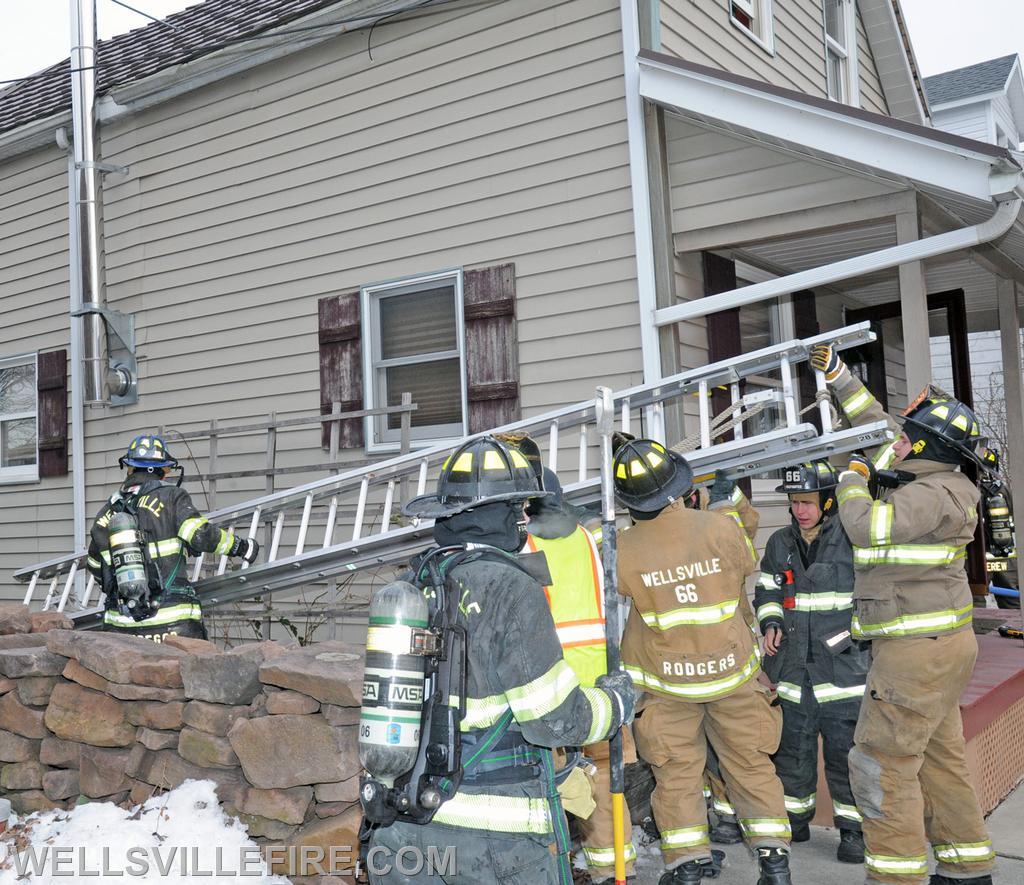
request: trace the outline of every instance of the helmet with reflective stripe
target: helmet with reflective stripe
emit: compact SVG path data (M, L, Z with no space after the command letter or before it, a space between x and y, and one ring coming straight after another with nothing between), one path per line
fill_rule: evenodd
M820 507L823 517L831 512L834 504L834 490L838 483L838 473L825 458L784 468L782 484L776 487L775 492L789 495L818 493Z
M986 438L981 435L979 422L974 412L960 401L953 399L925 399L903 416L904 430L913 443L910 457L914 457L942 461L951 461L954 455L963 461L985 466L976 449Z
M127 466L150 472L173 469L178 467L178 461L170 455L162 438L155 435L141 435L134 438L130 444L125 455L119 458L119 465L123 469Z
M657 512L676 500L685 497L693 488L693 473L685 458L667 449L656 441L645 439L625 440L615 453L613 464L613 473L616 497L629 509L643 513Z
M536 473L523 453L490 436L486 436L468 442L455 451L444 463L438 481L436 494L421 495L408 502L402 510L407 516L437 518L451 516L477 506L500 501L515 502L548 495L542 490Z
M990 472L996 475L999 471L1000 461L1000 455L998 450L989 447L985 447L978 453L983 465Z

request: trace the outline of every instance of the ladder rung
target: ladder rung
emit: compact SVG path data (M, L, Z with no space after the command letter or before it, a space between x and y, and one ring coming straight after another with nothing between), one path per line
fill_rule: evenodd
M579 456L578 469L578 481L581 482L585 481L587 477L587 459L588 455L587 444L587 429L588 425L584 424L580 426Z
M322 549L325 549L331 546L337 517L338 503L338 497L336 495L331 498L328 515L325 527L325 534Z
M23 602L24 605L29 605L32 599L40 574L39 570L32 571L32 573L25 596Z
M364 477L361 482L353 529L352 540L356 540L360 538L362 534L362 525L365 513L365 507L368 493L369 477Z
M63 612L74 583L79 564L77 560L71 564L71 565L65 585L56 609L59 612Z
M305 541L308 530L313 501L313 494L311 493L305 497L294 555L298 556L302 554L305 546Z
M559 424L556 419L549 424L549 438L548 467L557 474L558 468Z

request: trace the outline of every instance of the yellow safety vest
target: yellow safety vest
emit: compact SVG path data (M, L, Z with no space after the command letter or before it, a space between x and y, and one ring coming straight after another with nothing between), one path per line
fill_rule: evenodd
M597 678L607 672L603 568L594 538L583 528L578 526L573 533L564 538L548 539L528 535L527 548L533 552L544 552L553 584L544 587L565 659L583 686L593 687Z

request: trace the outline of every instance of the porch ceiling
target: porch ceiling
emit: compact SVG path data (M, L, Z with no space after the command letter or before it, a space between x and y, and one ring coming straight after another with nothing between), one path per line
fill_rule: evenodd
M920 194L929 210L922 237L989 221L998 202L1015 196L1022 180L1018 158L1003 149L772 87L674 59L641 52L641 94L665 108L669 174L673 211L673 234L676 250L733 249L753 262L785 276L896 246L896 214L916 211ZM929 292L965 289L970 329L996 328L996 266L999 273L1024 281L1024 229L1020 219L994 244L928 259L925 263ZM867 306L899 299L896 269L830 283L830 287Z

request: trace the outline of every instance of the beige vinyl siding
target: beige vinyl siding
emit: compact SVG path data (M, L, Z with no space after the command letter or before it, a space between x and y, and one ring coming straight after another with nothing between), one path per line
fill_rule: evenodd
M678 233L822 206L837 205L847 201L893 192L891 187L788 155L770 148L690 125L678 120L669 120L668 155L672 183L673 231Z
M870 43L867 34L861 13L858 7L856 15L857 37L858 71L860 99L859 103L862 108L878 113L888 115L889 110Z
M67 159L55 146L20 156L0 166L0 302L4 316L0 328L0 358L68 347L68 284L67 261L68 228ZM72 531L70 477L44 480L37 483L0 484L0 560L5 566L52 558L67 551Z
M726 70L821 97L825 97L825 73L822 6L819 0L775 1L773 5L775 50L774 56L767 52L730 21L728 0L703 0L697 4L689 0L662 0L660 28L661 51L691 61Z
M618 4L612 0L574 0L553 6L544 0L464 5L378 25L369 60L364 30L191 93L105 128L104 159L130 167L129 175L106 179L106 251L109 306L136 316L141 373L139 405L87 415L88 517L120 479L116 456L140 429L198 427L214 417L227 424L319 410L317 299L379 281L451 268L515 262L523 412L528 415L592 396L597 382L623 388L642 381ZM6 513L31 525L44 498L63 514L55 553L69 549L70 492L41 483L15 503L0 489ZM279 435L280 464L327 460L314 430ZM263 466L265 435L222 441L219 453L234 453L233 470ZM19 336L51 347L67 338L61 306L53 304L54 319ZM263 493L264 479L221 481L219 506ZM10 571L38 558L20 553L0 560L0 582L11 596ZM50 265L66 263L66 243L49 236L44 245ZM63 160L47 172L52 190L64 187ZM311 478L295 474L276 481L279 490ZM62 236L67 225L55 209L52 225ZM207 445L192 444L203 469ZM202 489L188 485L202 507Z

